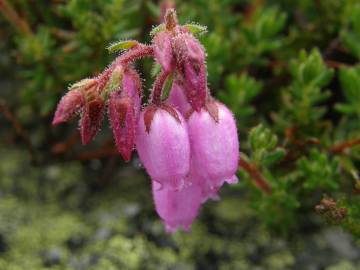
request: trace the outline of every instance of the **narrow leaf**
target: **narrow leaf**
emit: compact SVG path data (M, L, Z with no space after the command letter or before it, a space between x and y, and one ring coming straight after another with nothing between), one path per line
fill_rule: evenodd
M112 53L115 52L122 50L126 50L131 48L139 44L138 43L138 42L134 40L128 40L124 41L119 41L112 44L107 47L107 50Z
M207 32L207 28L208 27L204 26L198 24L190 23L192 24L188 24L184 25L185 29L186 27L188 31L194 35L201 35L206 33Z

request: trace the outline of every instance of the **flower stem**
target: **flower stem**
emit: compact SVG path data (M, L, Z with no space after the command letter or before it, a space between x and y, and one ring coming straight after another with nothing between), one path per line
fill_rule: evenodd
M141 58L148 56L152 56L153 54L153 47L149 45L140 44L134 48L127 51L116 58L107 69L102 72L98 77L98 88L100 92L102 91L110 78L113 71L117 66L121 66L125 67L129 65L131 63Z
M164 83L165 85L166 80L170 73L166 71L161 71L161 72L157 77L155 81L153 86L152 97L152 103L159 105L161 102L161 96Z

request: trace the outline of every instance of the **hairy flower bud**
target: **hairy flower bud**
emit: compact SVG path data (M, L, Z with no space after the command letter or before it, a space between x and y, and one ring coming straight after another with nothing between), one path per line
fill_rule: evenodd
M185 178L189 171L190 153L190 149L188 133L185 121L178 111L168 105L164 105L160 107L150 106L141 113L136 134L136 145L139 156L145 168L153 180L163 184L165 188L177 189L181 189L185 182Z
M83 109L82 114L80 121L80 131L82 142L85 145L89 143L95 136L100 128L103 119L104 109L105 106L104 101L101 96L95 93L90 94L95 95L88 99Z
M54 118L52 124L55 125L60 124L60 123L69 121L84 105L85 103L85 97L83 91L80 89L75 89L77 90L72 90L67 93L60 101L57 107Z
M185 231L189 230L191 224L197 215L201 204L202 198L201 193L201 189L198 185L194 184L186 186L182 190L176 191L163 187L158 183L152 180L152 186L153 196L157 212L165 224L166 230L169 232L175 232L177 229L182 227Z
M192 165L198 176L207 180L212 188L219 187L225 182L232 183L236 182L236 178L235 174L238 168L239 152L239 145L236 124L232 113L222 104L218 102L212 102L211 106L207 106L208 110L204 108L199 112L194 111L188 120L188 127L190 139L192 155Z
M125 70L123 77L122 84L124 95L130 97L133 103L135 114L135 119L137 120L139 116L141 108L141 82L140 77L136 71L132 69L128 68L130 69Z
M207 95L207 74L205 62L205 55L204 50L198 40L194 38L190 33L184 33L180 34L174 38L174 50L176 53L177 63L179 68L182 72L183 80L183 84L186 90L186 94L189 102L196 111L200 111L201 107L204 106Z
M175 63L174 59L170 32L169 34L166 30L165 32L160 32L155 36L153 40L154 48L154 52L155 58L162 67L162 68L165 72L169 72L173 70L175 67Z
M136 71L129 68L121 74L121 80L119 83L119 89L110 93L108 105L108 114L117 148L125 161L129 161L131 159L131 155L134 148L136 126L140 112L141 102L141 85L140 78Z
M115 91L110 94L109 99L108 107L109 121L110 121L117 148L119 152L122 156L125 161L129 161L131 158L131 154L134 148L135 133L136 123L136 119L133 99L126 96L121 96L121 91Z
M191 108L191 107L186 97L184 87L179 83L181 82L174 81L168 98L166 101L166 103L171 105L175 107L181 114L185 115Z

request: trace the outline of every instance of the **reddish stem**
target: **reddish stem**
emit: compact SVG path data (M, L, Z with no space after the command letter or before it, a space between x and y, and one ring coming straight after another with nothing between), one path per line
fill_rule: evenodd
M345 149L353 147L360 144L360 138L355 138L357 139L354 139L342 142L335 145L330 148L330 151L334 153L342 153Z
M19 31L25 34L31 35L32 33L30 28L26 21L21 18L20 17L13 7L5 0L0 0L0 12L4 14L5 18Z
M102 72L98 77L98 83L99 81L98 88L101 92L102 91L110 78L113 71L117 66L124 66L124 67L128 65L132 62L141 58L148 56L152 56L153 54L153 46L141 44L127 51L116 58L107 69Z
M243 168L251 177L254 181L257 186L265 193L267 194L271 194L271 187L263 177L256 167L252 164L247 162L247 161L240 157L239 163L239 167Z
M33 162L37 163L37 159L33 147L29 138L20 122L19 122L3 100L0 100L0 111L4 116L11 124L15 130L16 134L22 139L26 146L31 156Z
M152 103L159 105L161 102L161 96L164 83L165 85L166 80L170 73L166 71L161 71L161 72L157 77L155 81L153 86L152 97Z

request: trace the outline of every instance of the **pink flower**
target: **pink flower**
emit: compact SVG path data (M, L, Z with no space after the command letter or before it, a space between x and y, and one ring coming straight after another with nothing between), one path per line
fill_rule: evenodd
M221 103L212 101L207 103L206 107L202 108L200 112L193 112L188 120L188 126L191 148L192 168L201 179L206 179L211 188L218 188L225 182L232 183L236 182L236 178L235 174L238 168L239 152L239 147L236 123L231 112Z
M69 121L76 113L80 111L80 109L84 106L85 102L85 96L82 90L83 89L74 89L76 90L71 90L64 96L63 96L58 105L55 114L52 124L55 125L65 122Z
M164 188L179 189L183 187L186 177L189 171L190 155L190 147L188 133L185 121L178 111L171 106L162 104L160 107L153 106L149 106L141 113L136 134L136 145L139 156L146 170L153 180L163 184Z
M190 164L190 172L187 179L187 182L190 183L194 184L200 187L201 193L201 202L204 203L208 200L210 199L215 200L219 200L220 198L218 194L218 192L221 186L212 186L209 181L205 178L201 176L198 172L196 167L194 165L192 161Z
M182 227L185 231L189 230L191 224L197 215L201 204L201 189L198 185L194 184L189 185L180 190L176 191L169 189L154 181L152 181L152 185L153 197L155 204L157 212L162 219L168 232L175 232L177 229Z
M188 101L184 91L184 87L179 83L181 82L174 81L168 98L165 102L175 107L182 115L186 115L186 113L190 111L191 107L189 102Z

